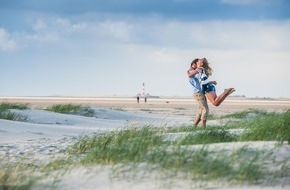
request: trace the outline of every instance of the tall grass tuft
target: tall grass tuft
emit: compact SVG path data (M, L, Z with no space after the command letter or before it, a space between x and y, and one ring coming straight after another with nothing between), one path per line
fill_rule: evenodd
M112 132L95 136L88 138L87 137L82 139L73 146L70 151L72 153L81 153L88 152L86 162L96 162L100 164L104 164L125 163L133 161L134 162L138 162L144 159L152 147L159 146L163 143L163 138L158 134L156 129L154 130L149 127L143 127L139 129L137 128L127 129L117 132Z
M238 140L238 136L229 132L223 128L219 127L214 127L216 128L209 128L200 130L190 134L180 140L180 144L183 145L203 144L217 143L226 142L233 142Z
M28 117L22 114L16 113L11 111L12 109L16 109L21 110L28 109L28 108L27 104L21 104L15 103L17 104L7 103L1 103L0 106L0 119L10 120L17 121L27 121Z
M246 126L246 128L245 132L241 135L240 140L243 141L277 141L281 143L285 141L290 141L290 110L288 110L284 113L268 113L267 115L263 116L256 117L242 124Z
M2 103L1 102L0 107L1 112L2 110L5 111L3 110L16 109L21 110L28 109L28 105L27 104L13 103Z
M50 107L49 106L46 110L55 112L60 113L69 114L80 115L88 117L93 117L95 114L94 110L89 107L80 105L76 105L70 104L60 105L54 105Z
M255 109L248 109L246 110L230 114L224 115L225 116L220 116L220 119L227 118L243 119L247 118L251 118L257 116L262 116L267 115L267 112L263 110Z
M26 173L21 170L18 166L15 166L11 168L0 168L0 189L7 190L28 190L32 188L32 187L35 183L37 179L38 178L30 176L31 173L27 172Z

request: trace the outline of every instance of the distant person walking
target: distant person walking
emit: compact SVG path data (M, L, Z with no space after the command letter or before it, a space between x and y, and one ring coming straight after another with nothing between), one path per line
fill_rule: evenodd
M216 81L210 81L208 80L208 76L212 75L212 68L210 67L208 62L206 58L201 58L203 59L199 59L196 64L197 65L197 69L200 74L200 78L199 80L201 85L202 91L210 102L215 106L219 106L229 95L235 91L235 89L233 88L225 89L225 90L221 95L217 96L215 86L217 83Z
M140 97L141 96L137 95L137 103L139 103Z
M197 62L200 60L198 59L194 59L191 63L189 70L187 71L187 75L189 78L189 83L191 84L193 92L193 96L198 105L198 113L195 119L194 123L194 127L197 127L200 121L202 121L202 127L205 128L206 126L207 118L209 113L209 109L205 95L202 91L201 86L199 81L200 77L200 73L198 69L197 71Z

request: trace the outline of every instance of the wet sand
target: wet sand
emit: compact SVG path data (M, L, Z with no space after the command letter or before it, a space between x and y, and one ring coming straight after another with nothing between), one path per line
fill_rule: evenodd
M152 113L190 116L195 114L197 110L197 105L194 100L195 99L189 97L185 98L148 98L146 104L143 98L140 99L140 103L137 103L136 97L0 97L0 103L4 102L15 103L19 103L28 104L29 107L34 108L43 109L50 106L58 104L78 104L96 107L105 108L109 108L119 110L133 111L134 112L138 111ZM226 100L218 107L212 106L209 101L210 114L219 115L227 114L242 111L249 109L256 109L263 110L272 111L276 112L285 111L290 108L290 99L257 99L235 98L229 98Z

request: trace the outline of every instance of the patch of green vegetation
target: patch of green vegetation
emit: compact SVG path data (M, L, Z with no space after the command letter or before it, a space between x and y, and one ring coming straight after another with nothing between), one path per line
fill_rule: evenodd
M1 103L0 106L0 111L5 111L10 109L14 109L23 110L28 109L28 105L27 104L13 103Z
M194 125L182 124L182 125L175 127L169 126L163 129L168 133L172 133L187 132L192 132L197 130L200 129L193 126Z
M139 161L143 160L149 150L154 146L159 146L164 144L162 136L158 135L157 129L153 129L149 127L143 127L139 129L135 128L131 129L127 129L117 132L106 133L101 135L97 135L93 137L87 137L83 138L78 142L70 149L70 153L83 153L88 152L85 162L96 162L100 164L106 164L124 162Z
M23 168L18 165L17 166L2 168L0 166L0 189L7 190L30 190L37 180L37 178L30 175L28 174L32 174L29 172L25 173L23 172Z
M27 121L28 117L22 114L16 113L10 110L12 109L16 109L21 110L28 109L28 108L27 104L21 104L15 103L17 104L11 103L1 103L0 106L0 119L10 120L17 121Z
M240 140L243 141L277 141L281 143L285 141L290 141L290 110L285 111L287 112L281 113L269 113L265 115L253 118L238 125L242 125L245 128L245 132L241 135Z
M248 155L247 159L234 159L237 155L235 154L209 151L206 146L200 149L192 149L187 146L176 146L169 150L163 149L157 149L150 155L148 159L148 163L160 169L164 173L174 178L178 178L177 175L181 173L181 176L194 180L199 181L209 182L215 181L233 183L254 183L262 179L267 172L262 165L263 154L257 151L256 150L255 154ZM247 150L242 153L246 154L249 150Z
M220 118L219 117L213 114L209 114L207 118L208 120L212 120Z
M225 142L234 142L238 140L238 136L229 132L223 128L221 127L215 127L213 128L208 128L200 130L198 132L190 134L180 140L180 144L183 145L202 144L218 143Z
M87 106L78 105L68 104L63 104L65 105L60 104L58 105L54 105L50 107L49 106L46 110L55 112L60 113L68 114L79 115L88 117L92 117L96 115L95 114L94 110Z
M28 117L24 115L16 113L10 112L12 111L8 111L2 112L0 110L0 119L10 120L15 121L23 121L23 122L27 121Z
M271 171L266 169L264 166L265 161L267 157L272 153L268 149L268 152L263 151L259 151L251 149L246 146L243 147L238 149L231 153L231 155L229 158L228 163L234 167L236 166L239 170L236 174L239 181L250 181L250 183L254 183L261 182L262 178L265 182L266 180L266 176L273 173ZM235 174L234 176L230 176L230 179L235 178Z
M246 118L250 118L260 116L267 115L267 112L262 110L254 109L247 109L247 110L239 112L233 113L234 114L229 114L222 116L218 117L221 119L228 118L243 119Z
M229 155L225 153L215 153L205 148L193 150L190 145L199 143L224 142L228 142L229 139L236 140L236 138L221 130L209 130L197 136L197 139L187 137L181 141L179 140L167 142L163 138L165 134L163 130L148 127L144 127L139 129L133 128L126 129L118 132L111 132L104 134L91 137L85 137L81 139L69 149L70 154L84 155L81 163L85 164L118 165L123 165L124 170L129 171L137 171L133 168L143 163L147 164L148 172L158 170L164 174L176 177L179 173L190 178L207 181L214 180L236 181L243 182L254 182L262 178L265 171L262 170L262 163L260 164L262 154L258 152L254 155L248 155L249 162L231 158L237 155ZM211 137L216 140L210 140Z

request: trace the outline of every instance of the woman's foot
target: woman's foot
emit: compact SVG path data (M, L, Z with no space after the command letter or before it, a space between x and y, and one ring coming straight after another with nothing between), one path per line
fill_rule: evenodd
M226 94L231 93L229 92L233 89L231 88L227 88L229 89L225 89L224 92Z
M229 88L228 91L229 89L228 94L229 95L231 94L236 91L235 90L234 88Z

